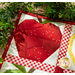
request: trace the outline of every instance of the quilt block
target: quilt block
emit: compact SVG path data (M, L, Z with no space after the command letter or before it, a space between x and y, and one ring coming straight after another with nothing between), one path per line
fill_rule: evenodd
M15 25L16 28L13 31L11 35L8 43L4 52L3 57L2 55L3 61L2 65L1 63L0 65L0 69L1 67L0 73L2 73L6 71L7 70L12 70L17 69L13 64L21 65L25 67L28 73L31 68L35 68L33 70L33 73L51 73L74 73L75 71L75 52L74 48L75 40L75 23L71 22L62 21L54 22L51 21L50 23L43 24L44 21L49 20L47 21L53 20L46 17L37 15L23 11L20 11L16 22ZM40 23L39 19L41 19L42 23Z

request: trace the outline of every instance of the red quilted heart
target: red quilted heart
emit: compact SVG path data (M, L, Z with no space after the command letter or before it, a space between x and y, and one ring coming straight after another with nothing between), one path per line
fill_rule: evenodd
M30 20L26 20L21 23L17 28L14 35L15 40L19 55L21 57L33 60L42 62L48 57L55 51L59 48L62 35L61 34L60 29L56 26L50 23L45 24L41 24L38 22L32 19Z

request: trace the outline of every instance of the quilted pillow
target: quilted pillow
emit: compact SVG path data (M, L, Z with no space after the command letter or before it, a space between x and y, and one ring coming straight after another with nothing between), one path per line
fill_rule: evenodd
M35 73L41 72L42 73L46 72L47 74L47 72L52 73L64 73L69 72L70 74L70 72L74 73L75 68L74 63L75 65L74 56L74 41L75 43L74 38L74 28L75 26L67 23L65 22L66 23L56 22L52 22L44 24L39 23L38 18L41 18L42 22L46 21L44 20L48 20L48 18L41 16L30 13L24 12L25 11L20 11L18 18L16 24L15 22L16 29L13 30L13 33L12 33L10 38L3 55L2 57L4 61L3 62L0 66L1 70L0 71L1 73L6 72L4 73L8 72L12 72L12 73L16 72L20 72L22 73L27 72L31 72L31 71ZM61 65L60 61L63 57L67 57L70 61L70 63L71 63L69 68L67 69L66 69L61 66L59 65ZM23 65L21 66L23 68L20 68L20 66L16 66L18 65ZM23 71L22 69L23 69L25 70ZM64 66L66 63L65 61L65 63ZM15 65L16 63L17 65Z

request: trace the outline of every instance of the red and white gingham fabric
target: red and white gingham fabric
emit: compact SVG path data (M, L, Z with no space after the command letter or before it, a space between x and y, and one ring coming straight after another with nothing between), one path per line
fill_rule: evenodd
M35 61L27 59L21 58L17 56L12 55L11 57L11 55L7 55L4 61L5 61L16 64L24 66L33 68L44 71L51 73L52 73L56 70L54 68L56 67L53 65L48 64L48 66L46 63L42 63Z
M61 58L66 56L68 45L69 40L72 29L72 25L66 24L64 30L62 38L61 43L59 50L57 62L57 64L55 65L59 66L59 61Z
M68 69L66 69L62 72L65 73L75 73L75 71Z
M66 23L64 30L62 38L61 43L59 50L58 57L56 65L59 66L59 61L61 58L66 56L67 55L67 51L68 45L69 40L72 29L72 25L67 24L69 25L67 25ZM64 69L63 73L75 73L75 71L73 70L68 69Z

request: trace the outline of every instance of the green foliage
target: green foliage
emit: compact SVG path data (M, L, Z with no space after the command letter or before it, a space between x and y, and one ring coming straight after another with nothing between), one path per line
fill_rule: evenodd
M5 22L5 20L3 19L1 19L0 24L0 45L1 47L5 47L6 46L9 35L7 34L10 34L11 31L14 27L12 22Z
M10 34L14 27L14 23L10 21L10 17L12 19L16 18L14 17L17 16L20 10L28 11L29 13L32 12L34 13L36 11L33 9L40 7L42 7L45 11L45 15L43 16L46 16L50 18L53 18L53 20L56 19L64 20L69 21L75 22L75 6L70 3L72 2L27 2L29 3L22 2L2 2L2 6L3 5L6 3L8 3L3 7L5 8L0 8L0 45L1 47L5 47L7 43L8 38L9 38L8 34Z
M11 18L15 18L15 14L16 16L19 12L21 10L29 11L29 13L32 9L32 5L31 4L32 2L27 3L23 2L8 2L6 3L9 4L4 7L6 12L8 12Z
M36 8L40 6L43 7L44 7L45 12L45 16L49 17L50 18L63 20L68 21L75 22L75 6L70 3L72 2L35 2L34 4L34 8L35 6Z

